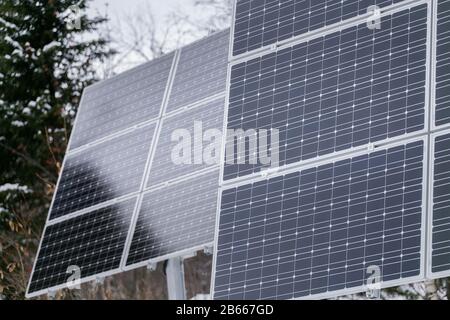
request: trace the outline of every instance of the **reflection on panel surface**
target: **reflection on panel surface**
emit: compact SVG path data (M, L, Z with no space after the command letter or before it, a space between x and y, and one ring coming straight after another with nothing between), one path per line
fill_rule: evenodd
M227 190L223 192L220 216L215 279L214 299L288 299L306 297L351 288L358 288L367 283L367 267L374 265L380 268L383 281L393 281L420 275L421 267L422 221L424 142L418 141L331 163Z
M334 153L370 143L400 136L425 129L427 33L427 5L420 5L383 18L381 30L371 30L364 24L331 34L236 65L232 68L228 122L228 129L280 129L280 166ZM224 175L225 180L240 177L260 171L261 165L226 165Z
M126 265L131 265L191 248L209 244L214 240L215 216L217 205L218 192L219 170L204 174L150 192L144 195Z
M159 137L157 143L156 151L152 162L147 187L153 186L214 166L218 165L218 161L211 164L204 156L204 152L215 156L213 152L208 152L209 148L215 140L214 139L203 141L204 135L207 131L211 129L222 132L223 126L224 99L219 99L194 108L164 119L162 123L162 129ZM200 126L198 132L195 132L194 127L196 123ZM220 154L220 147L215 150ZM217 146L221 145L220 139Z
M69 266L77 266L80 270L82 279L106 272L115 270L119 268L125 245L127 235L136 202L136 197L77 217L54 225L48 226L45 231L35 267L31 280L28 295L39 291L66 284L73 272L67 273Z
M111 140L102 143L92 148L68 156L63 169L51 212L49 218L54 219L131 193L138 192L143 178L145 165L148 158L156 125L152 124Z
M118 132L118 131L130 128L140 123L157 118L160 114L162 103L174 57L173 53L134 69L88 88L85 91L75 127L71 139L71 149L76 148Z
M403 0L291 0L238 0L236 7L236 16L234 36L234 44L233 55L237 55L251 51L296 36L303 34L361 15L367 14L369 7L376 5L381 8L403 1Z
M439 272L450 271L450 134L446 134L437 137L435 141L434 158L434 174L433 197L433 204L432 243L432 272L435 273Z
M202 100L209 97L225 92L226 88L227 71L230 33L228 29L206 38L186 47L182 48L180 57L166 112L169 113Z

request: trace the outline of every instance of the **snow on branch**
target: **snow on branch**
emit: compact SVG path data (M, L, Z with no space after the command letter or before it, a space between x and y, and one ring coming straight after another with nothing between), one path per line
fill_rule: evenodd
M17 191L25 193L29 193L31 192L28 187L24 186L20 186L19 184L9 184L10 183L0 186L0 193L8 192L13 191Z
M7 27L8 28L16 30L19 30L19 28L14 24L7 21L0 17L0 23Z

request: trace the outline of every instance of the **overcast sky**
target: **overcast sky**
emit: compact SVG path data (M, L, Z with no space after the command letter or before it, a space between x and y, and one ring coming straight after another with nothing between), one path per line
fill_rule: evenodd
M131 13L140 7L147 2L152 7L153 11L157 16L157 18L162 18L170 11L175 8L186 10L190 10L192 8L190 0L123 0L93 0L91 3L92 9L99 10L104 13L105 8L105 4L108 4L109 9L110 17L113 21L122 14L127 13Z

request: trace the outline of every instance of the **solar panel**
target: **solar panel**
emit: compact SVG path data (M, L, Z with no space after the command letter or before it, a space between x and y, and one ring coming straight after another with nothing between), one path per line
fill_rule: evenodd
M383 8L404 1L402 0L348 0L344 1L340 0L300 0L237 0L235 12L235 21L233 55L236 56L257 49L328 26L371 12L369 8L374 5Z
M46 293L48 288L65 288L69 278L72 274L70 267L79 267L81 278L85 280L106 273L118 272L121 262L129 227L136 203L136 198L132 198L79 216L56 224L48 225L45 229L42 242L40 246L39 255L34 268L28 289L28 297Z
M176 74L172 88L166 113L170 113L179 109L193 104L215 95L223 93L226 87L227 71L229 46L230 30L225 30L181 49L180 59L177 66Z
M436 99L435 122L436 126L444 125L450 123L450 80L448 75L450 74L450 1L446 0L439 0L437 4L437 38L436 51L437 49L436 58Z
M231 73L228 113L228 129L270 129L275 128L280 130L280 166L336 153L370 143L425 130L425 113L427 73L427 5L423 4L383 17L380 29L369 29L365 20L360 25L351 27L329 34L233 65ZM226 164L223 179L228 180L261 171L261 165L238 164Z
M137 268L142 259L161 259L158 254L175 256L189 250L193 252L202 246L211 245L214 237L215 213L217 203L219 176L219 164L177 167L169 156L174 144L171 140L172 131L178 129L193 129L196 121L202 121L203 129L222 129L226 83L229 30L193 44L181 52L171 53L156 60L86 89L83 95L80 112L77 118L69 150L66 156L26 297L32 297L65 287L70 275L66 269L75 265L81 268L81 282L91 281L97 277L108 276L124 270L128 250L133 242L133 255L127 269ZM141 241L148 238L158 242L155 249L149 248L149 242ZM173 234L174 227L181 228L185 232ZM150 172L149 189L145 183ZM194 56L201 53L201 59ZM200 140L204 138L202 130Z
M203 136L206 130L214 129L221 130L223 127L223 122L225 103L224 98L220 98L216 100L183 112L170 117L165 117L162 123L162 128L159 136L155 154L152 163L147 186L150 187L175 179L204 170L212 166L218 166L218 163L207 163L201 159L197 164L193 154L198 154L203 155L203 150L211 143L203 141ZM182 163L174 163L172 157L176 144L187 142L191 148L191 152L187 155L186 162ZM186 132L181 136L172 136L178 130L182 130ZM201 131L197 136L194 127L196 122L198 124ZM187 153L189 150L180 151L176 153ZM219 141L220 146L222 141ZM196 142L200 139L199 143Z
M122 197L130 194L139 192L144 176L144 171L152 142L156 124L151 124L119 137L118 137L77 153L71 153L67 156L50 213L50 220L65 216L107 201Z
M450 270L450 180L450 134L447 132L436 136L434 143L433 191L432 202L432 222L431 237L432 241L431 248L431 272L435 274L444 272L448 274Z
M175 54L171 53L151 62L90 87L85 90L73 134L71 138L70 149L77 148L147 121L154 120L160 116L164 96Z
M194 248L199 248L212 243L214 239L215 221L215 215L217 207L219 175L219 170L215 169L211 172L196 176L144 194L135 229L133 233L133 239L128 253L127 266L135 267L140 264L144 264L153 259L163 260L165 256L177 255L187 250L191 254Z
M281 299L326 297L335 295L339 292L363 291L368 277L367 269L370 265L380 267L383 286L412 282L422 276L422 246L424 242L424 212L422 203L424 192L424 183L425 144L423 139L390 146L365 154L312 165L299 171L285 174L265 180L255 181L224 190L222 195L215 265L214 299Z

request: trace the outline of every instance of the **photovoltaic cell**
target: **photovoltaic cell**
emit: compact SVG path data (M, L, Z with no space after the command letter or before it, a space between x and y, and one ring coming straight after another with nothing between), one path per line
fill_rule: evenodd
M434 273L446 271L450 271L450 134L445 134L436 138L435 142L434 157L434 175L433 198L433 213L432 236L432 272Z
M144 170L155 130L155 125L151 124L127 134L105 142L92 148L73 154L69 154L66 159L50 215L50 219L58 218L101 203L139 191L144 175Z
M135 198L91 212L63 222L46 227L37 260L27 294L32 294L42 290L66 284L73 271L67 272L70 266L77 266L80 270L82 279L95 275L119 269L128 231L136 202Z
M141 123L155 119L160 115L163 99L174 57L173 52L156 60L95 85L86 89L82 101L69 148L74 149Z
M404 0L286 0L238 0L236 5L233 55L235 56L300 35L361 15L368 14L370 6L377 5L380 9Z
M436 81L436 107L435 122L436 126L444 125L450 123L450 76L449 78L450 70L450 0L438 0L437 34Z
M283 299L302 298L350 288L358 288L367 283L367 268L372 265L380 268L383 282L419 276L421 272L421 250L424 162L424 141L418 141L327 164L223 191L222 198L215 270L214 299Z
M143 262L170 254L212 243L214 239L215 215L217 209L219 169L212 172L201 175L145 194L143 199L127 261L127 266Z
M213 166L217 166L217 161L209 164L203 156L209 146L214 142L218 142L220 147L221 141L214 140L208 141L203 141L204 135L208 130L223 130L223 115L225 106L225 102L223 98L219 99L194 108L164 119L162 123L162 129L158 141L154 158L153 157L149 176L148 187L154 186L174 179L206 169ZM195 131L196 122L199 126L198 132ZM199 160L195 155L201 156ZM185 150L180 148L185 145ZM207 154L216 155L212 152ZM217 152L221 149L217 147ZM177 160L172 157L175 155ZM180 154L184 160L181 159Z
M220 93L224 93L226 89L227 72L230 32L228 29L223 31L181 49L181 54L172 88L166 113L169 113Z
M427 5L420 5L383 18L380 30L370 30L365 23L269 54L232 66L230 100L228 110L228 129L280 129L280 166L331 154L366 144L400 136L425 129L425 116L427 37ZM261 171L261 165L229 165L225 166L224 179L228 180Z

